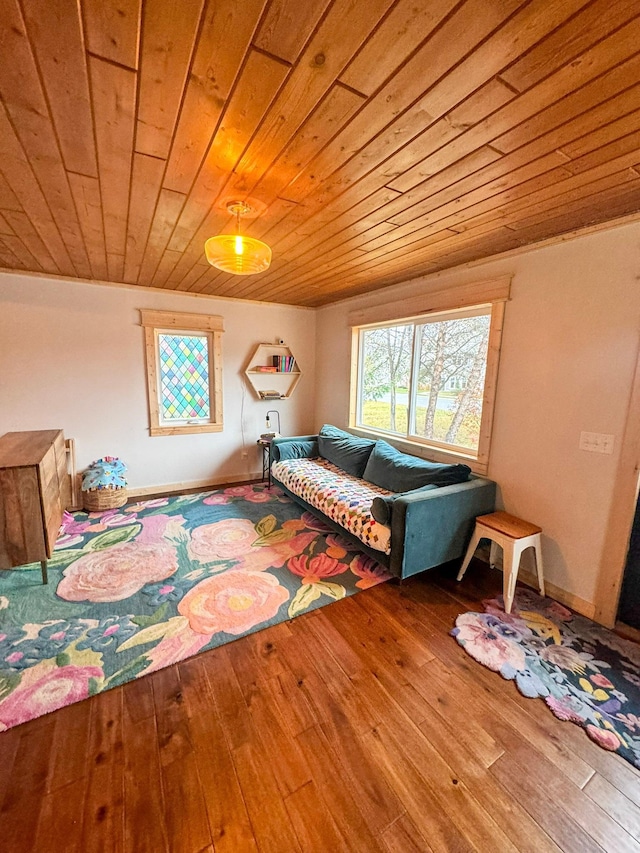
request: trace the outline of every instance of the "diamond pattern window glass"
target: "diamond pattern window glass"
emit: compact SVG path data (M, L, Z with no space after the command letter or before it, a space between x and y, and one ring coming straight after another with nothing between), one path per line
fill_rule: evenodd
M217 432L223 431L223 375L222 354L223 318L219 316L181 312L168 312L151 309L140 309L141 324L144 331L149 413L149 432L151 436Z
M210 416L209 355L208 340L207 336L159 333L158 338L160 374L161 417L163 421L179 421L208 420Z

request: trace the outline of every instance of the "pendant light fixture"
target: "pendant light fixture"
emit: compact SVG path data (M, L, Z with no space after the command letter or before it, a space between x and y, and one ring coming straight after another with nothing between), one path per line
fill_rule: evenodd
M260 240L240 235L240 217L249 214L253 209L247 203L238 201L227 204L227 209L231 214L236 216L236 234L225 234L212 237L205 242L205 254L209 263L222 271L238 275L252 275L266 270L270 265L272 254L270 247Z

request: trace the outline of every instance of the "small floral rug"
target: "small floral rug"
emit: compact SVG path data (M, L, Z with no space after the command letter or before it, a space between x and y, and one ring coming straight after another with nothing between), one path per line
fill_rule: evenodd
M555 601L519 589L510 616L504 612L502 597L483 602L485 613L466 613L458 617L452 634L469 655L488 668L515 682L520 692L527 697L542 697L557 718L581 725L593 741L605 749L615 752L640 769L640 645L621 638L612 632L588 619L573 613Z
M49 568L49 585L41 585L39 564L0 573L0 731L220 645L380 583L389 577L380 565L366 557L312 514L304 511L277 488L249 484L201 494L151 500L100 513L66 514Z

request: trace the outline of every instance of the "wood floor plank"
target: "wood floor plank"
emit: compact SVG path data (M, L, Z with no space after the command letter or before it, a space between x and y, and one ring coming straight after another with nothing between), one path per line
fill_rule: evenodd
M51 745L49 756L49 770L46 787L49 793L60 787L65 787L70 783L81 780L87 772L86 756L89 742L92 702L82 702L62 709L57 713L58 723Z
M269 694L271 700L278 710L291 737L295 737L317 724L318 720L308 700L304 694L298 681L291 671L287 671L273 678L267 679L264 683L264 688Z
M577 825L604 849L613 853L621 853L625 851L636 853L640 850L640 843L628 832L609 816L607 812L586 795L584 791L572 784L567 784L564 775L543 756L523 740L512 746L507 755L503 756L493 765L491 769L508 759L517 762L534 782L555 800L558 806L568 814Z
M165 821L158 818L164 813L164 805L162 793L161 772L155 718L147 715L136 720L125 711L123 722L124 762L124 828L125 850L135 850L141 853L167 853L170 849Z
M432 853L433 848L428 845L424 837L418 830L411 818L405 813L384 832L381 837L389 853Z
M359 807L349 784L349 776L343 772L330 744L319 727L315 726L299 734L297 740L306 757L321 800L333 818L344 837L350 839L351 850L355 852L372 853L382 849L373 834Z
M160 670L152 675L152 682L161 762L162 766L167 766L179 759L191 754L193 750L189 734L186 717L184 713L182 687L177 666L172 666Z
M223 725L231 748L235 748L249 741L251 737L251 726L249 714L226 648L222 647L211 653L211 659L206 671L207 677L217 710L219 718Z
M69 806L77 796L78 782L72 782L64 787L58 787L44 796L40 805L37 821L31 818L36 827L35 837L33 843L33 851L47 851L47 853L82 853L81 839L82 829L81 814L71 814ZM3 836L3 842L7 843L7 838ZM25 843L23 838L20 843Z
M601 853L602 849L593 838L589 837L573 819L560 807L554 796L545 790L545 786L536 784L530 776L526 767L516 763L508 753L494 763L490 772L510 794L532 817L548 835L552 838L565 853Z
M419 831L428 838L433 851L447 853L452 850L461 851L474 850L473 845L460 831L444 812L433 791L425 782L417 770L402 751L397 749L390 737L387 729L381 726L364 738L365 745L397 795L408 808Z
M13 782L12 772L20 744L22 729L15 727L2 734L2 739L0 742L0 746L2 753L2 760L0 763L0 810L1 810L6 796Z
M122 688L118 687L101 694L99 701L92 701L89 743L87 749L87 777L82 824L81 847L84 853L98 853L105 850L124 851L124 773L123 750L123 709Z
M275 778L272 771L272 767L264 757L259 749L255 749L251 743L246 743L233 750L233 759L242 789L258 847L261 853L279 853L283 850L292 851L302 851L292 827Z
M211 844L211 837L206 806L194 753L190 752L168 765L162 767L162 780L165 808L163 816L171 846L171 853L199 853Z
M216 853L234 853L239 850L250 852L257 850L249 818L223 727L217 714L207 675L209 662L198 658L180 667L186 712L210 827Z
M155 853L248 853L337 850L371 853L495 851L592 853L640 851L640 772L619 757L597 747L579 727L556 719L543 702L523 698L512 684L478 664L448 635L459 612L482 610L482 599L497 595L503 577L475 560L461 585L456 583L453 564L400 584L388 583L218 648L0 734L0 849L18 853L72 853L148 851Z
M634 838L640 841L640 808L630 800L613 785L597 773L595 773L583 790L593 801L626 830Z
M251 666L251 660L243 648L233 644L228 651L242 690L246 687L245 696L252 728L252 741L254 752L263 751L264 755L277 754L279 759L273 762L272 768L281 796L285 798L312 780L310 771L303 756L296 743L288 738L286 728L280 716L268 700L268 695L264 689L257 673L243 672L238 657ZM246 685L246 677L251 679L250 685Z
M338 853L342 851L348 853L353 849L337 828L331 814L319 807L319 797L315 784L311 781L285 799L285 806L302 850L320 853Z

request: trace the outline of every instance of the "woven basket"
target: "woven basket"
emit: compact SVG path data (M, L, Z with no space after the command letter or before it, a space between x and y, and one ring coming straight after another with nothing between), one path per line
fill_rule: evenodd
M127 488L113 488L107 487L102 489L91 489L82 492L84 509L89 512L95 512L122 507L127 501Z

